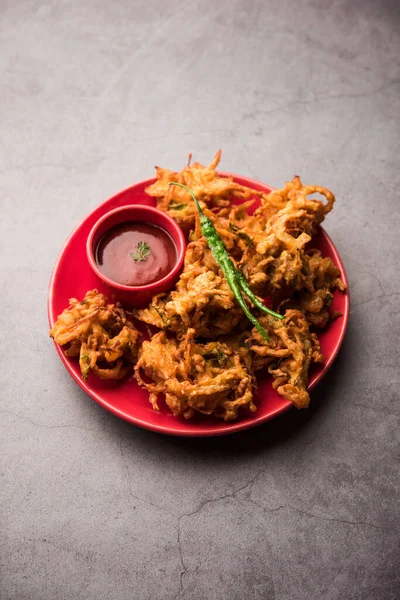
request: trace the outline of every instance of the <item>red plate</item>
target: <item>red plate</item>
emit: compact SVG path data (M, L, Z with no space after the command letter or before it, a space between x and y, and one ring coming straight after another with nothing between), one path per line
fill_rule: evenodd
M160 412L154 412L148 400L148 393L140 388L132 376L121 382L103 381L91 375L87 381L82 380L77 360L66 356L61 348L55 343L56 349L67 370L83 390L102 406L119 417L141 427L162 433L181 436L211 436L231 433L258 425L282 413L292 406L291 402L285 400L272 389L270 378L259 378L259 388L256 402L258 411L235 422L225 422L212 418L200 416L190 420L173 417L167 406L162 406ZM155 206L155 200L145 194L145 188L154 182L154 178L136 184L114 196L99 206L84 219L72 233L65 243L55 264L49 285L48 306L49 323L52 328L57 317L68 305L68 301L70 297L82 298L88 290L96 288L101 292L105 292L102 281L96 277L89 265L86 256L86 240L93 225L102 215L114 208L133 203ZM334 321L319 336L322 351L327 361L322 365L314 366L310 374L309 389L313 388L322 378L330 367L341 346L347 325L349 313L349 295L336 291L332 307L343 315ZM324 229L319 227L319 231L312 244L321 250L323 256L329 256L340 270L342 279L347 283L345 271L338 252ZM235 181L251 188L268 192L273 188L249 178L234 175ZM220 173L223 177L229 174Z

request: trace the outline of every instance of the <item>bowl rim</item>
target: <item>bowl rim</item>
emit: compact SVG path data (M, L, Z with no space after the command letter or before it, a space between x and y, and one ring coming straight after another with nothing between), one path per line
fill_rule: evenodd
M97 220L89 232L86 243L86 253L89 264L97 276L105 283L109 286L124 292L132 292L149 291L154 287L162 285L172 278L179 272L182 267L186 251L186 241L183 232L174 219L162 211L154 207L137 204L129 204L110 210ZM168 222L172 231L168 231L160 225L156 225L165 231L172 239L176 247L177 253L177 257L173 268L163 277L148 284L135 286L122 284L116 281L104 274L99 267L95 259L94 244L95 237L99 229L105 222L116 214L131 211L136 209L141 212L146 212L150 215L157 214L162 221ZM145 222L155 225L151 218ZM108 231L113 227L123 222L122 219L120 223L115 223Z

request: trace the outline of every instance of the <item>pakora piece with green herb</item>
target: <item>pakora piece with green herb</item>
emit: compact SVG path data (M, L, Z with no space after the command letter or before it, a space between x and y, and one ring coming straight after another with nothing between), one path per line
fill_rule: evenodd
M159 410L158 395L165 394L166 403L176 417L181 416L187 419L192 417L197 413L216 416L227 421L237 419L240 411L246 410L254 413L256 407L253 401L255 386L250 355L246 348L220 341L201 343L195 340L195 330L189 329L183 339L179 340L163 331L154 335L150 341L144 341L140 350L138 361L135 367L135 375L140 385L149 391L151 404L155 410ZM144 380L143 374L151 379L151 383Z
M263 195L261 193L235 182L232 176L226 177L221 177L216 170L221 158L221 150L218 150L208 167L196 162L191 165L191 154L187 164L181 172L175 172L164 168L156 167L156 182L146 188L146 193L157 199L157 208L167 213L179 223L184 230L188 231L194 227L197 211L196 207L192 198L185 190L170 186L170 182L177 182L190 188L199 200L205 203L207 207L217 211L230 206L233 198L248 198Z
M133 365L137 357L139 333L127 316L121 305L107 303L107 298L95 289L87 292L84 298L80 301L75 298L69 299L69 307L60 314L49 334L59 346L67 346L65 352L67 356L79 357L79 363L83 380L88 378L90 371L102 379L120 379L133 370Z
M272 386L281 396L290 401L298 408L308 408L310 398L307 390L308 384L308 373L311 364L323 362L324 358L322 354L317 336L310 332L308 323L303 313L296 310L288 310L285 314L285 319L281 321L276 320L265 314L259 319L269 334L270 342L267 344L255 327L246 341L252 356L253 365L255 370L266 368L273 378Z

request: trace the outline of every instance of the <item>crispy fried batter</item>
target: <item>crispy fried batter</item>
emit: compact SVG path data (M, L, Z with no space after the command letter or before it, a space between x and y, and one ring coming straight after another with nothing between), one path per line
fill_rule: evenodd
M328 190L319 186L304 186L297 175L292 181L287 183L283 189L272 192L261 199L261 205L257 210L253 219L260 219L264 224L263 229L256 232L248 231L252 237L253 243L246 246L240 263L243 267L250 284L263 291L267 294L272 294L276 289L289 288L296 290L306 288L304 272L307 268L305 254L305 248L315 232L315 227L324 220L326 214L332 209L335 199L334 195ZM325 204L320 200L308 198L308 196L317 193L322 195L328 200ZM247 232L245 227L242 231Z
M181 338L189 328L194 329L196 337L211 338L228 334L235 328L243 317L243 312L237 304L229 286L213 257L203 237L190 243L187 248L184 269L174 291L168 294L164 294L154 297L151 304L148 308L138 312L138 318L148 324L177 333Z
M338 289L345 292L346 287L340 277L340 272L329 257L322 257L320 250L311 250L306 252L302 256L302 268L300 274L299 283L297 287L293 287L291 297L285 299L278 305L278 310L282 311L286 308L296 308L304 313L310 325L317 328L321 328L325 327L327 323L337 317L338 313L333 313L330 309L333 299L333 290Z
M119 379L132 370L132 365L137 356L137 344L139 333L131 322L127 320L125 312L121 307L114 304L107 304L107 298L96 290L87 292L82 301L73 298L69 300L70 305L58 318L50 332L50 336L61 346L70 344L65 353L69 356L79 356L79 363L83 379L87 379L90 370L102 379Z
M298 408L306 408L309 403L309 395L307 391L309 365L313 362L323 362L323 358L318 340L315 334L311 333L305 316L300 311L288 310L285 314L285 320L279 322L268 315L261 317L260 321L271 337L269 345L256 329L252 330L251 335L247 341L251 352L254 353L254 366L256 370L268 366L268 371L273 377L273 386L281 396L290 401Z
M149 341L144 342L139 352L139 358L135 368L136 377L140 385L150 391L150 401L155 409L158 410L157 395L164 392L167 404L175 416L192 417L196 412L208 415L213 414L227 421L237 419L240 409L247 409L253 412L257 409L253 402L253 377L250 357L246 349L218 341L201 344L195 342L193 329L189 329L181 342L163 332L158 333ZM149 384L143 380L142 372L153 381Z
M156 182L145 189L146 193L151 196L157 198L157 208L164 211L176 220L185 231L193 227L197 213L195 205L191 197L184 189L174 186L169 186L169 182L176 182L184 184L192 190L199 200L203 201L208 207L218 209L229 206L233 197L242 198L262 195L261 193L241 185L233 181L233 177L220 177L215 169L219 164L221 156L221 149L215 155L213 160L207 167L197 162L190 166L190 159L187 166L180 172L174 172L164 168L156 167Z
M295 213L300 210L302 213L293 217L292 230L297 230L312 235L314 231L314 225L323 221L326 215L332 210L335 198L331 191L320 186L303 185L299 176L295 176L292 181L286 183L285 187L280 190L275 190L262 197L261 205L255 214L263 216L266 221L270 221L274 216L278 215ZM317 193L324 196L326 200L325 204L320 200L309 198L307 197Z

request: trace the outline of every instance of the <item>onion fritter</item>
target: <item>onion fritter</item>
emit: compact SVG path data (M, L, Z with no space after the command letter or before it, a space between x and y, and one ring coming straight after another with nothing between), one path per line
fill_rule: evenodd
M83 380L87 378L91 370L102 379L120 379L129 372L133 370L133 364L137 357L139 332L127 318L125 312L120 306L113 304L107 304L107 298L96 290L87 292L82 301L73 298L69 300L70 307L64 310L58 318L50 332L50 336L61 346L71 344L65 352L67 356L79 356L79 363Z
M261 230L248 232L252 239L253 243L246 246L240 263L251 285L263 288L264 293L269 294L273 293L276 289L289 288L296 290L302 289L306 286L304 282L305 260L304 255L306 246L311 240L315 232L315 227L324 220L326 214L332 209L335 199L334 195L328 190L319 186L304 186L297 175L292 181L287 183L283 189L271 192L261 199L261 205L251 219L259 220L264 225ZM308 198L313 193L320 193L328 200L325 204L320 200ZM241 229L247 233L248 223Z
M227 344L221 341L215 341L204 344L197 343L194 338L195 331L190 328L181 342L162 331L152 337L151 341L143 341L135 371L136 377L140 385L150 392L150 400L155 410L159 410L157 396L161 393L165 394L166 403L174 415L190 418L197 412L208 415L213 414L227 421L237 419L240 410L245 408L253 412L257 409L253 401L253 379L251 358L246 348ZM153 381L149 383L143 380L142 372Z
M294 310L288 310L285 314L285 320L279 321L267 315L260 318L260 322L267 331L270 337L269 345L256 329L252 330L251 335L247 341L250 350L254 355L254 366L255 370L268 366L268 371L273 377L272 387L286 399L291 401L298 408L306 408L310 400L307 390L309 366L313 362L319 363L324 361L317 336L310 332L307 320L302 312Z
M154 297L150 306L146 309L137 312L138 318L148 324L174 332L182 337L189 328L194 329L195 336L209 339L228 334L236 327L243 317L243 312L237 304L229 286L213 257L204 237L189 244L186 253L184 269L174 291L168 294L162 294Z
M328 322L340 315L330 310L333 299L333 293L336 288L342 291L346 291L346 287L340 277L340 272L329 257L322 257L321 252L315 249L305 252L302 256L302 266L299 283L299 286L293 288L291 294L285 294L289 297L279 303L278 310L281 311L291 307L299 310L304 313L310 326L320 329L326 326Z
M156 182L146 188L146 193L157 199L157 208L165 212L175 219L181 226L186 231L194 227L197 212L194 202L188 193L181 188L169 185L170 182L177 182L188 186L194 193L198 199L202 201L210 208L221 208L229 206L233 197L242 198L248 198L252 196L259 196L263 194L234 182L232 177L220 177L215 169L219 164L221 156L221 149L215 155L213 160L207 167L197 162L190 166L191 154L189 158L189 164L180 172L174 172L164 168L156 167Z

